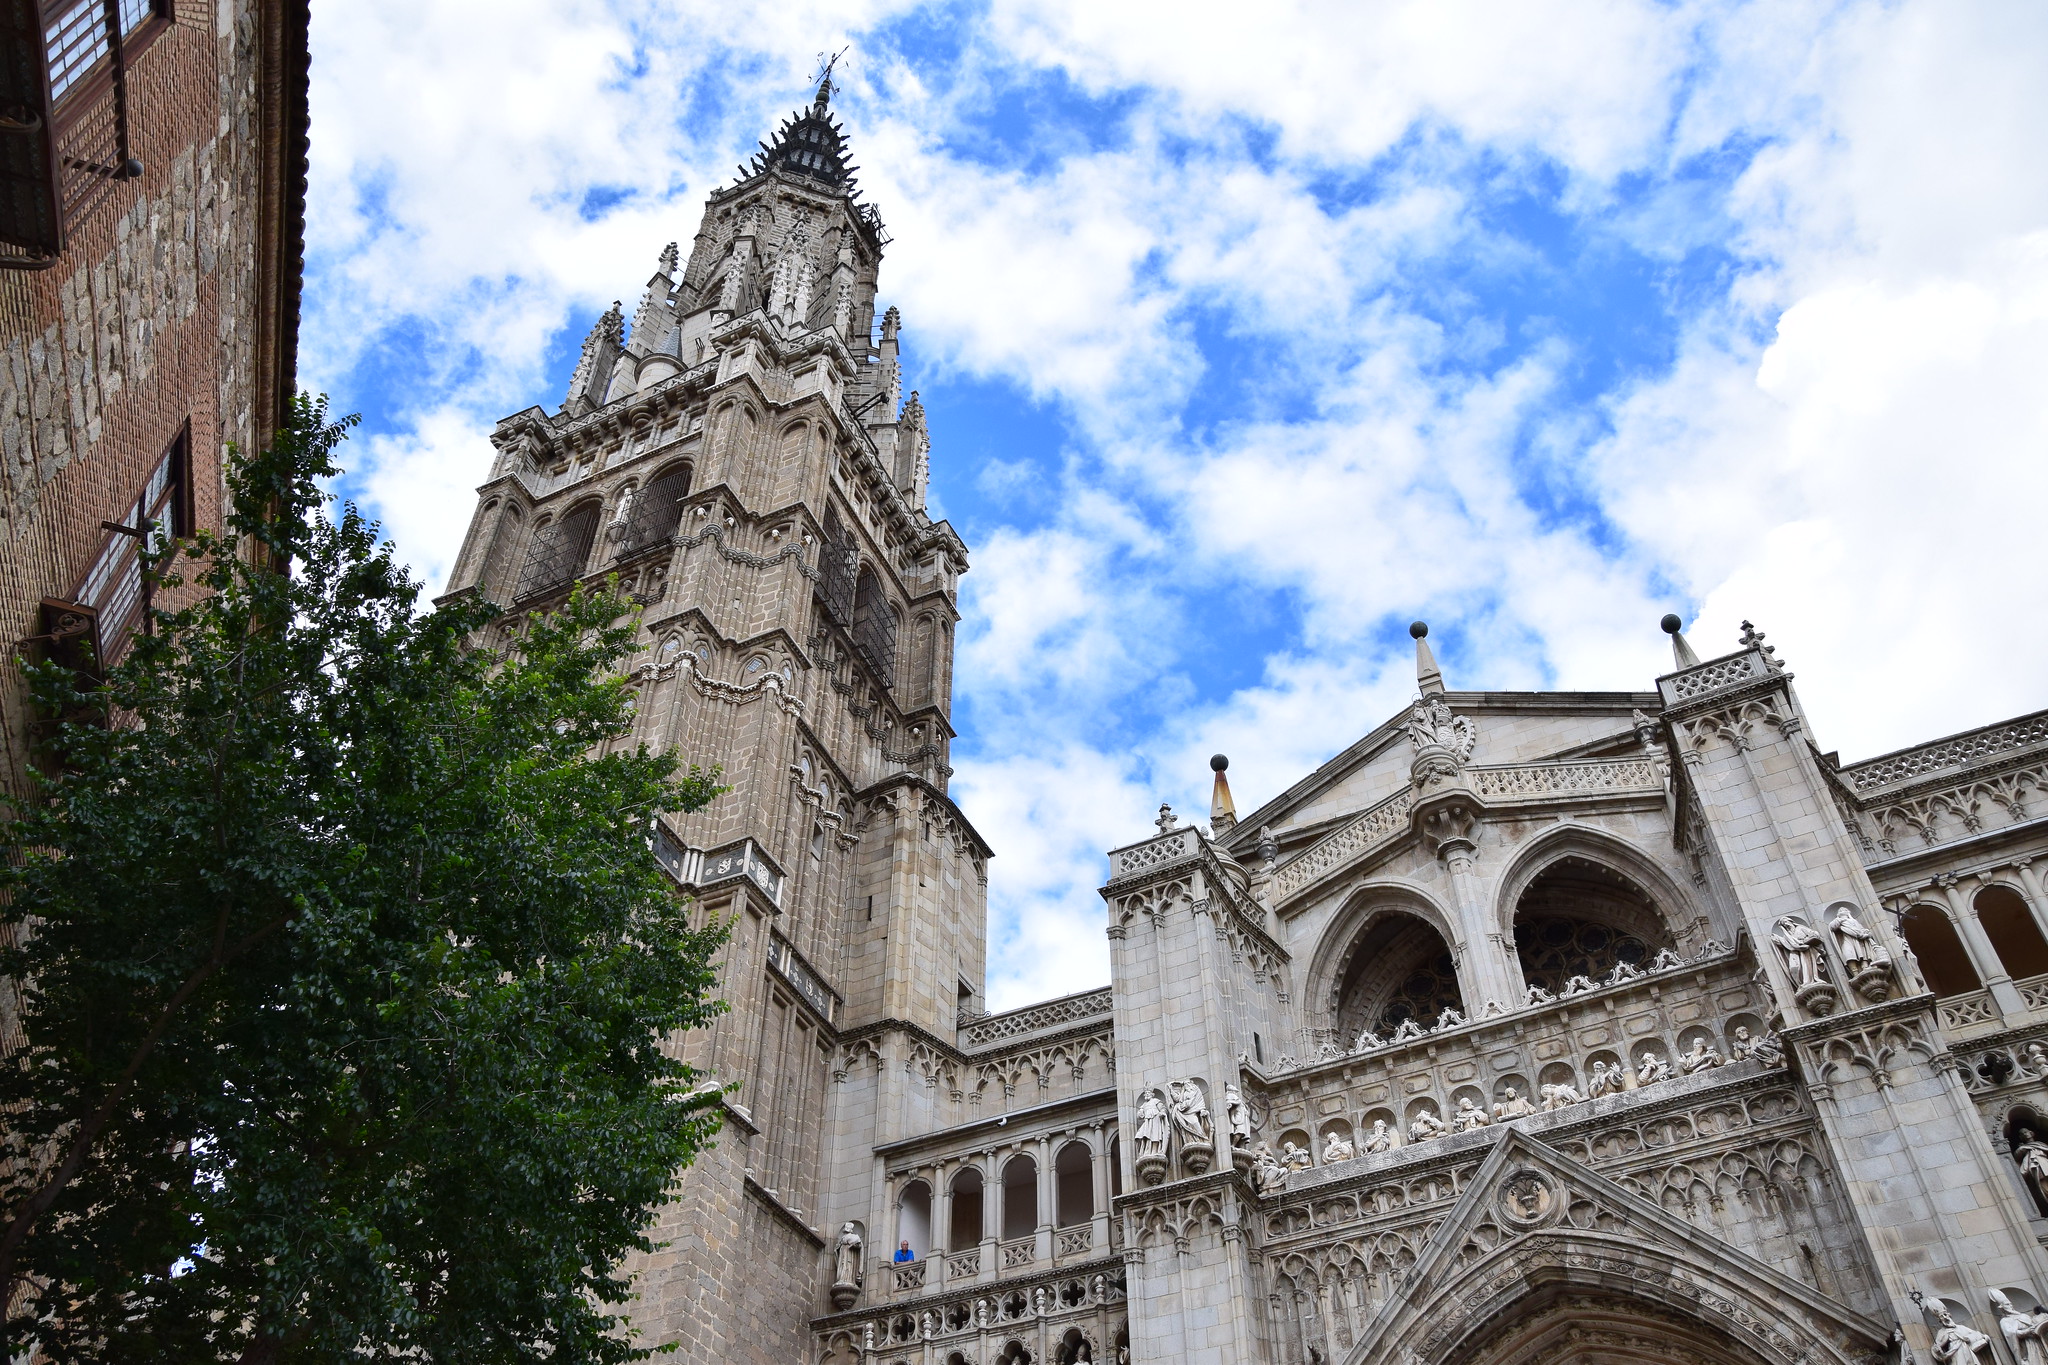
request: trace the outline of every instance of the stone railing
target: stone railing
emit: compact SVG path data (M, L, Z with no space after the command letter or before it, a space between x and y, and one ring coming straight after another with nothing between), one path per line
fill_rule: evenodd
M1108 1257L1055 1270L1043 1270L1009 1283L949 1288L917 1303L875 1305L833 1314L812 1323L821 1352L832 1351L837 1359L849 1359L857 1354L889 1352L880 1359L916 1358L924 1343L936 1343L989 1331L1016 1332L1043 1322L1055 1340L1069 1323L1082 1321L1106 1307L1124 1304L1127 1296L1124 1266Z
M1992 760L2013 751L2048 742L2048 712L2043 712L1964 733L1940 741L1847 766L1840 773L1861 793Z
M1110 881L1195 856L1199 850L1199 833L1192 826L1171 831L1138 844L1110 851Z
M971 1279L979 1274L981 1261L980 1249L976 1249L948 1256L946 1260L945 1274L948 1282L956 1282L963 1279Z
M921 1290L925 1284L929 1262L926 1259L893 1266L893 1287L895 1293L909 1293Z
M1055 1258L1061 1260L1087 1253L1092 1246L1092 1225L1083 1225L1057 1231L1055 1235L1054 1250Z
M1408 830L1413 800L1412 790L1406 787L1362 812L1277 869L1272 884L1275 897L1283 900L1333 871L1358 859Z
M1661 792L1664 784L1656 765L1649 758L1631 758L1541 763L1467 769L1468 781L1476 793L1489 800L1546 799L1572 795L1599 795L1628 792Z
M1034 1241L1030 1238L1001 1245L1001 1269L1008 1270L1031 1264L1034 1258Z
M999 1014L984 1016L962 1024L960 1037L963 1047L980 1048L1007 1039L1108 1015L1112 1008L1112 996L1109 987L1031 1005Z
M1691 668L1658 679L1658 687L1666 706L1690 701L1743 684L1772 676L1775 671L1760 650L1748 649L1739 653L1711 660Z
M2017 767L2008 766L1931 790L1920 787L1869 799L1862 810L1844 809L1866 855L1866 861L1897 857L2001 828L2024 823L2040 814L2041 796L2048 791L2048 762L2036 762Z
M2025 1006L2030 1010L2048 1010L2048 974L2016 981L2015 984Z
M1997 1021L2000 1016L1988 990L1979 990L1946 998L1938 1002L1938 1011L1942 1027L1949 1029L1960 1029Z

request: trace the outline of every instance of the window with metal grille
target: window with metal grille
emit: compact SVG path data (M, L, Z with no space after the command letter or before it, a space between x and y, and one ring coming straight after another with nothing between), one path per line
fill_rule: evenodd
M536 528L515 598L521 601L551 593L566 587L582 573L595 537L599 512L597 503L585 503L550 525Z
M96 615L100 663L104 668L119 661L137 630L147 630L152 581L144 568L142 549L146 541L152 552L160 552L171 539L191 533L188 464L189 424L176 438L152 472L138 498L124 509L121 521L104 523L106 538L99 553L70 599Z
M619 553L623 557L663 541L674 534L691 481L691 468L686 465L666 471L635 496L621 540Z
M10 0L0 7L0 47L9 58L0 64L0 236L15 249L0 253L0 266L41 269L63 250L66 232L113 182L133 178L142 172L130 149L131 99L127 66L169 26L170 0Z
M895 610L886 600L877 577L871 570L864 570L859 574L853 617L852 634L856 648L885 685L893 685L898 622Z
M844 627L852 622L855 603L855 577L858 556L850 535L846 532L835 510L828 507L824 520L819 565L819 592L828 613L833 620Z

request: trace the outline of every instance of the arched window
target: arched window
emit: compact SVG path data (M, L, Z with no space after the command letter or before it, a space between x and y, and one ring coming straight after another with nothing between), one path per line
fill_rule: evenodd
M1910 908L1901 919L1901 930L1929 985L1938 998L1979 990L1982 984L1952 924L1944 913L1934 905L1920 904Z
M828 507L823 520L819 561L818 593L829 617L842 626L850 625L853 618L857 551L835 508Z
M1337 1030L1347 1042L1369 1028L1384 1037L1409 1020L1426 1029L1433 1026L1446 1008L1464 1009L1455 967L1447 944L1434 926L1417 916L1399 911L1384 913L1372 920L1351 952L1338 995Z
M1595 862L1573 856L1556 861L1533 880L1517 902L1514 930L1516 948L1526 982L1560 994L1569 980L1582 976L1597 984L1623 962L1637 968L1645 967L1658 949L1673 946L1662 916L1648 896L1630 880Z
M1092 1154L1084 1142L1074 1140L1062 1147L1055 1158L1056 1208L1058 1226L1066 1227L1088 1222L1094 1214Z
M947 1246L949 1251L957 1253L977 1247L984 1235L984 1178L980 1170L970 1167L959 1172L952 1182L950 1224Z
M898 1251L906 1245L915 1258L922 1259L930 1248L931 1188L920 1179L906 1186L899 1197L897 1227Z
M623 557L666 540L675 533L682 513L682 504L689 491L692 473L690 465L684 464L668 468L635 495L621 540L619 553Z
M1003 1168L1003 1239L1007 1241L1030 1236L1035 1232L1039 1221L1037 1190L1037 1172L1035 1162L1030 1156L1021 1154L1012 1158Z
M522 600L548 594L566 587L583 573L596 532L599 513L598 503L588 502L573 509L553 524L536 527L515 599Z
M2018 980L2048 974L2048 946L2025 900L2009 886L1995 885L1982 890L1973 901L1975 913L2007 973Z
M1121 1197L1123 1190L1121 1182L1120 1151L1120 1141L1118 1136L1112 1135L1109 1142L1108 1153L1110 1185L1110 1192L1112 1199Z
M896 610L887 600L878 578L871 568L863 567L859 572L855 593L852 632L856 648L885 685L893 684L898 622Z

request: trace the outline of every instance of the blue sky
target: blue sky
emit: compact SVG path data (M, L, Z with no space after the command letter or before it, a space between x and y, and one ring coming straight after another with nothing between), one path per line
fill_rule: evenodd
M559 400L581 338L606 303L635 297L664 242L691 238L704 197L806 94L818 52L848 47L837 106L891 234L881 294L904 311L907 361L934 428L933 499L972 549L957 679L954 794L993 842L991 998L1002 1006L1107 980L1097 885L1104 849L1142 834L1159 800L1201 805L1210 751L1228 751L1241 808L1259 803L1399 708L1413 688L1407 621L1428 618L1453 687L1641 689L1668 660L1656 618L1680 610L1705 652L1754 618L1792 665L1821 743L1855 757L2042 706L2040 517L2048 470L2048 181L2037 147L2048 118L2048 10L2035 3L1432 3L1232 6L1072 3L715 5L361 0L318 8L304 380L364 415L347 482L434 586L460 542L498 415Z

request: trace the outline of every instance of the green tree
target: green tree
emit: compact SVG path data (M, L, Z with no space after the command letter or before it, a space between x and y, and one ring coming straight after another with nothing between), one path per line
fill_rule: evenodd
M694 923L649 848L656 813L700 808L719 792L710 775L628 742L630 605L612 592L578 594L494 652L478 638L507 639L492 607L464 600L421 611L415 584L352 506L330 520L319 490L348 421L330 423L324 403L303 399L269 451L232 469L229 535L203 535L164 554L188 585L98 688L53 665L31 670L49 713L103 718L59 728L41 802L14 813L1 916L15 931L0 970L22 986L27 1045L0 1065L5 1134L0 1279L8 1291L8 1346L57 1360L486 1361L639 1359L616 1310L629 1293L620 1269L678 1174L716 1131L716 1093L657 1040L707 1021L721 926Z

